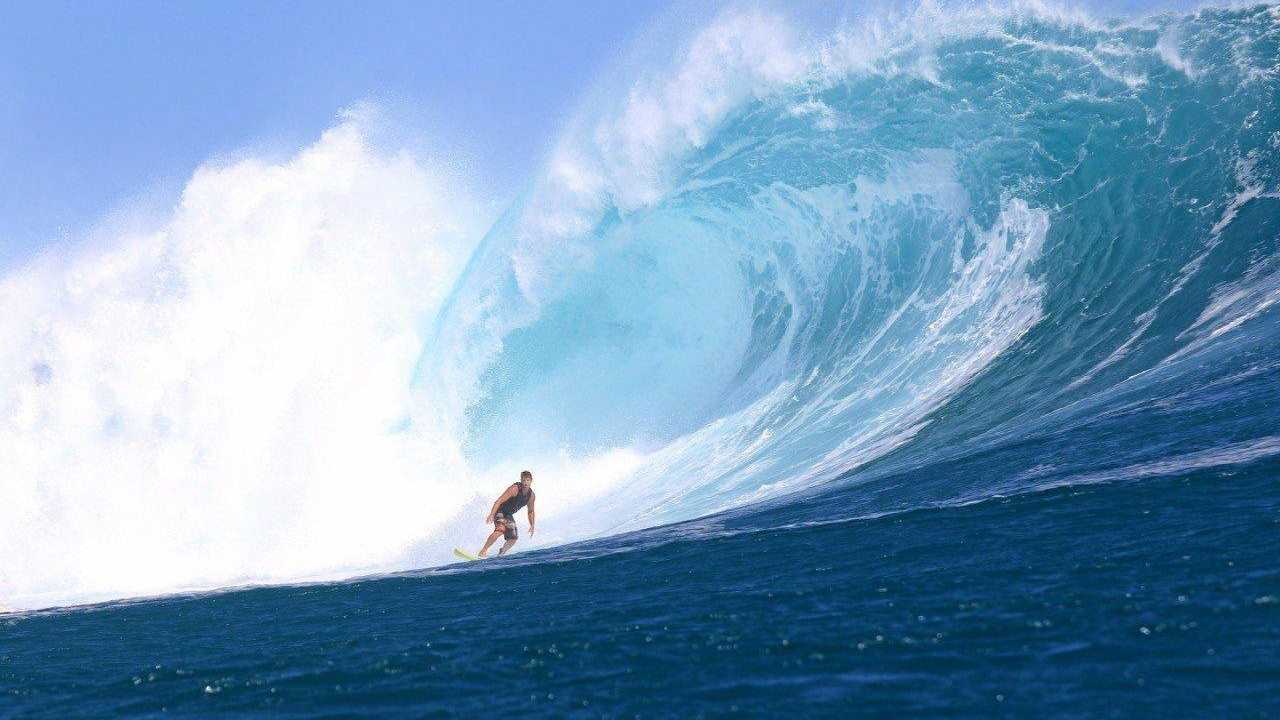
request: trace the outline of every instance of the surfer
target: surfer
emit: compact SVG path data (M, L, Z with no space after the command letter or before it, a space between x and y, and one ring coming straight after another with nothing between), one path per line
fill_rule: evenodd
M535 533L535 497L532 487L533 477L531 471L523 470L520 476L520 481L509 486L494 503L486 519L486 524L494 524L494 529L479 552L478 557L483 558L500 535L507 540L499 550L499 555L503 555L516 543L518 536L514 515L518 510L527 506L527 513L530 535Z

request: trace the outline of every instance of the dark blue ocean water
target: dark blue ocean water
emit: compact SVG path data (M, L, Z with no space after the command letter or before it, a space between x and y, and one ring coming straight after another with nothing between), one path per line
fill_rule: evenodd
M539 530L507 558L445 566L452 544L480 542L475 520L497 487L439 488L421 507L423 530L401 533L417 480L324 475L335 447L307 444L311 421L287 429L286 460L299 461L226 484L203 475L218 439L178 437L143 409L85 425L94 442L65 442L127 467L162 467L195 447L197 488L171 473L145 477L147 492L77 515L81 494L111 470L53 455L80 474L14 485L1 602L31 608L247 579L286 582L330 566L303 550L333 534L349 554L336 568L425 568L332 583L251 587L0 615L0 717L168 715L655 717L782 716L1275 717L1280 701L1280 8L1260 4L1127 20L1095 20L1046 8L941 11L789 40L783 23L755 12L729 12L696 35L673 69L643 78L569 129L549 167L491 229L424 325L425 344L396 413L374 411L367 467L390 473L448 456L486 482L528 462L538 475ZM0 449L39 459L50 443L18 421L54 416L67 371L41 363L0 428ZM110 570L81 559L119 541Z
M486 570L413 574L322 586L265 588L49 613L6 621L0 667L5 715L20 717L215 715L470 717L493 713L538 717L898 716L1269 717L1280 711L1280 571L1276 559L1278 465L1274 460L1246 468L1058 490L962 506L912 510L872 519L840 519L848 493L832 492L774 510L706 520L490 564Z

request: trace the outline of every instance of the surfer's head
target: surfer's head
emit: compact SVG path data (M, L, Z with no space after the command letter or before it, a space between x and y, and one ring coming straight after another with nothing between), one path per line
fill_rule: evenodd
M533 476L531 471L527 470L523 470L520 475L520 482L527 486L531 486L533 480Z

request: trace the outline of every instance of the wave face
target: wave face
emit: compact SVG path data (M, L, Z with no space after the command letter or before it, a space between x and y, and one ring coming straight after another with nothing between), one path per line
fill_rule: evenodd
M1261 6L1111 23L1039 8L953 12L929 7L897 20L813 31L768 14L727 12L695 35L670 67L642 75L616 103L600 102L571 125L540 176L473 249L428 173L406 159L369 153L348 125L284 167L244 165L200 175L162 233L118 241L112 255L8 277L0 294L25 322L6 327L0 454L20 472L5 479L4 556L25 558L7 569L3 589L14 606L410 566L444 559L449 544L474 541L489 496L523 466L539 474L544 545L772 501L838 479L867 512L1242 462L1279 453L1275 403L1242 401L1276 394L1280 239L1280 9ZM856 492L879 475L997 457L969 476ZM1164 408L1170 426L1215 429L1154 438L1115 419ZM242 205L245 176L285 203ZM336 162L361 169L324 184ZM1106 427L1106 441L1072 432ZM1037 453L998 453L1034 441ZM121 310L135 315L120 343Z
M827 481L881 458L894 467L935 463L1098 418L1110 402L1152 399L1178 377L1193 387L1220 382L1231 364L1208 361L1214 351L1255 363L1229 371L1262 376L1274 392L1275 366L1259 348L1274 348L1280 264L1280 130L1277 8L1259 7L1104 24L1041 10L946 14L928 8L905 20L803 40L778 17L729 13L695 38L677 68L634 87L623 103L582 124L562 144L544 176L490 233L440 319L436 344L424 355L418 382L464 388L459 436L473 461L499 463L506 454L584 456L609 448L630 448L632 465L573 524L597 533L676 520L741 505ZM945 489L941 496L967 497L1037 488L1052 474L1045 459L1036 471L1014 464L996 486ZM1134 448L1117 438L1114 461L1152 459L1135 437ZM1274 451L1274 442L1262 435L1222 437Z

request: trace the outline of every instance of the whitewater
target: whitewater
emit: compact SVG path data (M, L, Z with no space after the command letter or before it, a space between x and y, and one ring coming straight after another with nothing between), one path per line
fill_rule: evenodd
M1109 20L1042 4L960 9L924 5L908 13L823 25L761 10L728 9L692 32L662 62L635 69L622 86L594 93L552 144L543 169L495 219L447 157L425 157L381 138L376 111L360 105L292 158L216 158L197 170L164 217L108 218L96 229L0 276L0 606L27 609L245 585L327 580L446 564L453 545L475 545L491 498L524 467L538 477L540 530L522 552L746 509L799 507L816 493L839 491L841 500L795 527L977 504L1014 496L1272 462L1280 450L1280 7L1262 4Z

